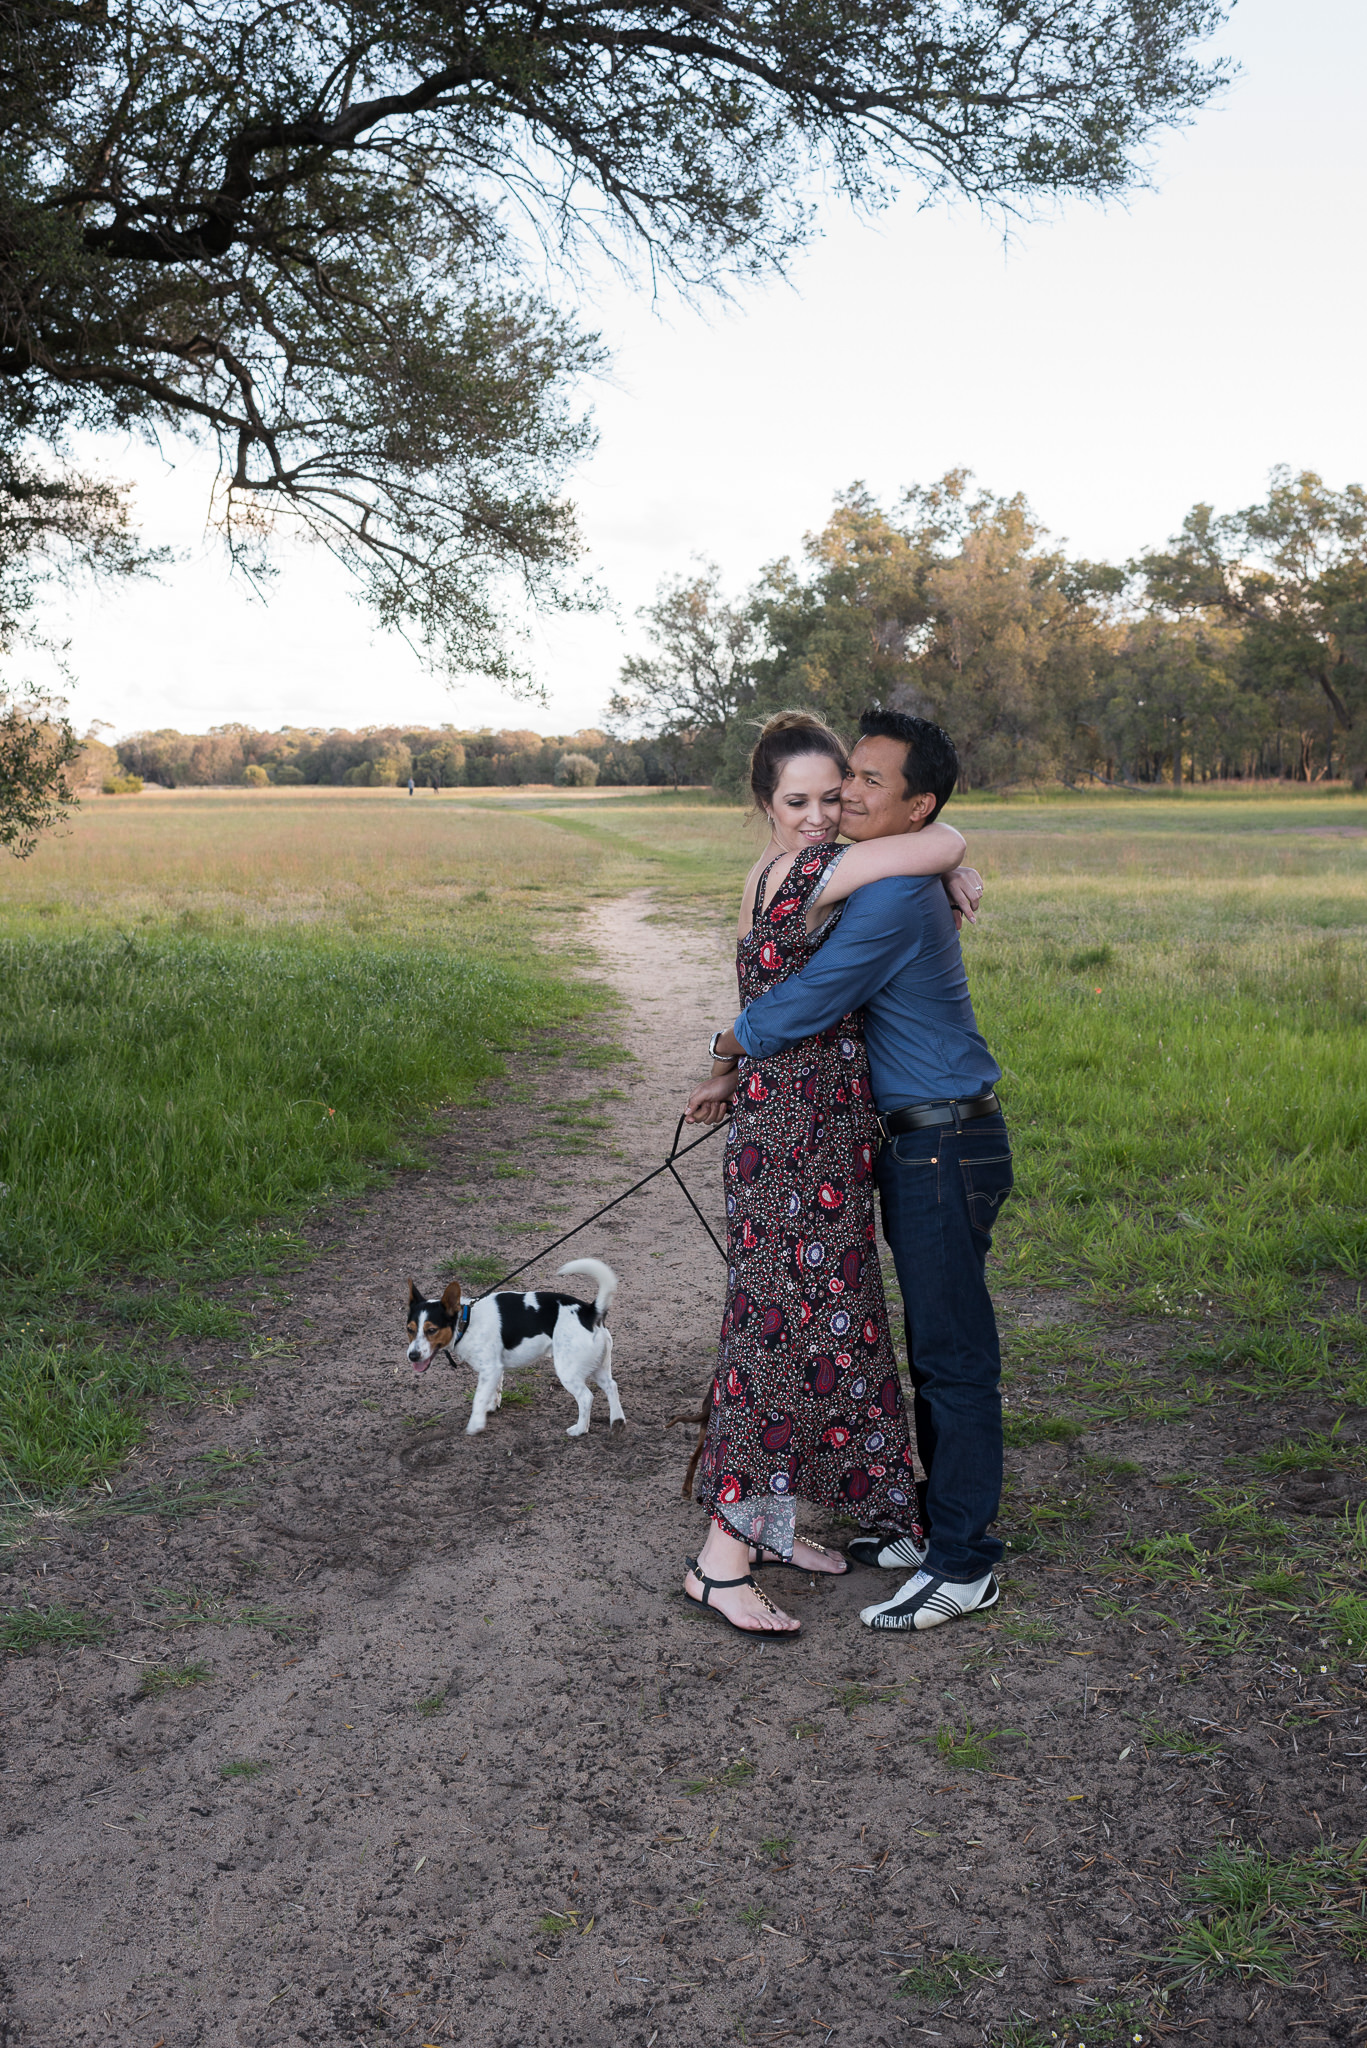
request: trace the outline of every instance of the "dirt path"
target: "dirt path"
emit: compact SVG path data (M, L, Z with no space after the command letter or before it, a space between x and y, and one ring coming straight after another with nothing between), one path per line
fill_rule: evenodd
M164 1420L127 1486L222 1478L242 1499L213 1513L52 1524L13 1562L6 1598L102 1612L113 1627L104 1645L9 1658L2 1684L6 1837L0 1881L0 2048L98 2043L157 2048L463 2042L474 2048L664 2048L799 2038L863 2048L926 2038L977 2048L1022 2015L1017 2041L1156 2042L1148 2019L1105 2010L1177 1911L1169 1872L1274 1805L1293 1841L1352 1809L1347 1780L1319 1772L1268 1800L1274 1754L1188 1671L1179 1718L1218 1718L1226 1734L1194 1771L1138 1747L1137 1712L1176 1714L1174 1657L1128 1621L1097 1624L1076 1567L1017 1564L1004 1617L911 1640L868 1639L855 1619L873 1581L781 1581L806 1630L798 1644L748 1644L682 1609L676 1588L699 1515L677 1497L688 1433L661 1427L705 1385L722 1287L714 1249L668 1179L568 1249L604 1255L621 1274L615 1355L629 1426L610 1438L600 1400L588 1438L566 1439L573 1408L546 1366L521 1376L530 1396L466 1439L467 1379L437 1368L417 1381L401 1359L404 1290L455 1253L514 1260L660 1158L709 1029L729 1014L733 985L726 944L647 922L644 898L598 911L591 934L626 1005L611 1027L638 1059L595 1066L591 1052L532 1055L438 1147L432 1170L329 1218L313 1263L254 1292L258 1361L203 1346L190 1361L219 1401ZM1286 1994L1239 1986L1207 1996L1194 2039L1243 2047L1295 2038L1306 2048L1344 2038L1308 1984ZM899 1974L947 1951L979 1955L930 1993L898 2001ZM1051 1444L1013 1459L1019 1489L1054 1487L1068 1451ZM996 1737L981 1758L937 1754L934 1735L969 1722ZM207 1681L139 1697L149 1667L198 1667ZM717 1149L703 1151L690 1176L715 1214Z

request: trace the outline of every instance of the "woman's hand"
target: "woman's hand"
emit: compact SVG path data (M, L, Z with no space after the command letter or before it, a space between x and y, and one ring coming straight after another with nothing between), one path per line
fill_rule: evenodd
M956 926L960 926L962 918L966 916L970 923L975 923L984 885L978 872L970 867L958 867L944 877L945 886L954 909Z
M733 1069L728 1073L715 1076L698 1085L690 1096L685 1112L685 1121L691 1124L698 1123L716 1125L726 1120L731 1105L739 1089L739 1069Z

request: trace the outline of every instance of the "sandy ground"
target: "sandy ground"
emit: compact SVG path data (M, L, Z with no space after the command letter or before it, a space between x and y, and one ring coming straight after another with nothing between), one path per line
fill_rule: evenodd
M1174 1658L1131 1623L1088 1621L1079 1572L1030 1562L1007 1573L1013 1613L1052 1617L1053 1641L1012 1647L976 1623L913 1639L868 1638L855 1615L884 1579L775 1577L805 1629L796 1643L750 1643L681 1607L681 1560L703 1531L678 1489L692 1432L662 1428L706 1384L723 1286L716 1252L668 1178L565 1249L605 1256L620 1274L615 1361L629 1423L610 1436L601 1397L587 1439L564 1436L574 1411L546 1365L520 1376L528 1397L465 1438L469 1378L438 1368L417 1380L402 1359L405 1284L465 1252L518 1258L661 1158L709 1029L730 1015L734 983L724 942L647 922L648 901L631 897L596 914L592 935L625 1007L607 1026L638 1058L606 1067L533 1052L435 1147L432 1168L321 1221L312 1262L251 1290L255 1346L198 1346L189 1361L215 1397L164 1417L124 1486L219 1480L238 1500L214 1513L50 1523L16 1556L1 1604L58 1601L108 1617L106 1644L7 1659L1 1692L5 1839L0 1877L0 2048L104 2042L151 2048L466 2042L477 2048L651 2048L800 2038L864 2048L927 2039L975 2048L1023 2013L1070 2042L1155 2041L1175 2026L1214 2044L1348 2041L1355 1994L1327 1965L1286 1991L1244 1984L1210 1994L1166 2028L1086 2020L1169 1931L1172 1874L1233 1830L1268 1832L1284 1852L1361 1818L1359 1768L1264 1731L1307 1684L1239 1710L1188 1670L1179 1714L1219 1722L1222 1760L1187 1769L1138 1746L1139 1712L1176 1712ZM952 1949L975 1949L999 1970L932 2004L896 1998L900 1970ZM989 1773L946 1768L928 1737L965 1719L999 1732ZM1014 1457L1019 1488L1062 1487L1063 1446ZM207 1666L207 1683L140 1697L148 1667ZM715 1215L720 1140L685 1169ZM1008 1303L1025 1320L1059 1313L1059 1296ZM1164 1458L1197 1456L1190 1436Z

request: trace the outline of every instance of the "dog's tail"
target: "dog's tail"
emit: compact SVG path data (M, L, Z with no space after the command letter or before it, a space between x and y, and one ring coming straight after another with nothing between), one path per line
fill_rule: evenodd
M594 1306L597 1320L600 1324L605 1320L618 1288L619 1283L616 1275L604 1262L591 1258L569 1261L559 1269L559 1276L583 1273L596 1282L597 1290Z

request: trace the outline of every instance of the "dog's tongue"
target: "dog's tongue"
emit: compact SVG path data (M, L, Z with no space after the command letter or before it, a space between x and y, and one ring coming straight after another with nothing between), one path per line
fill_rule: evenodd
M413 1370L418 1374L425 1372L432 1361L429 1359L424 1361L413 1361Z

